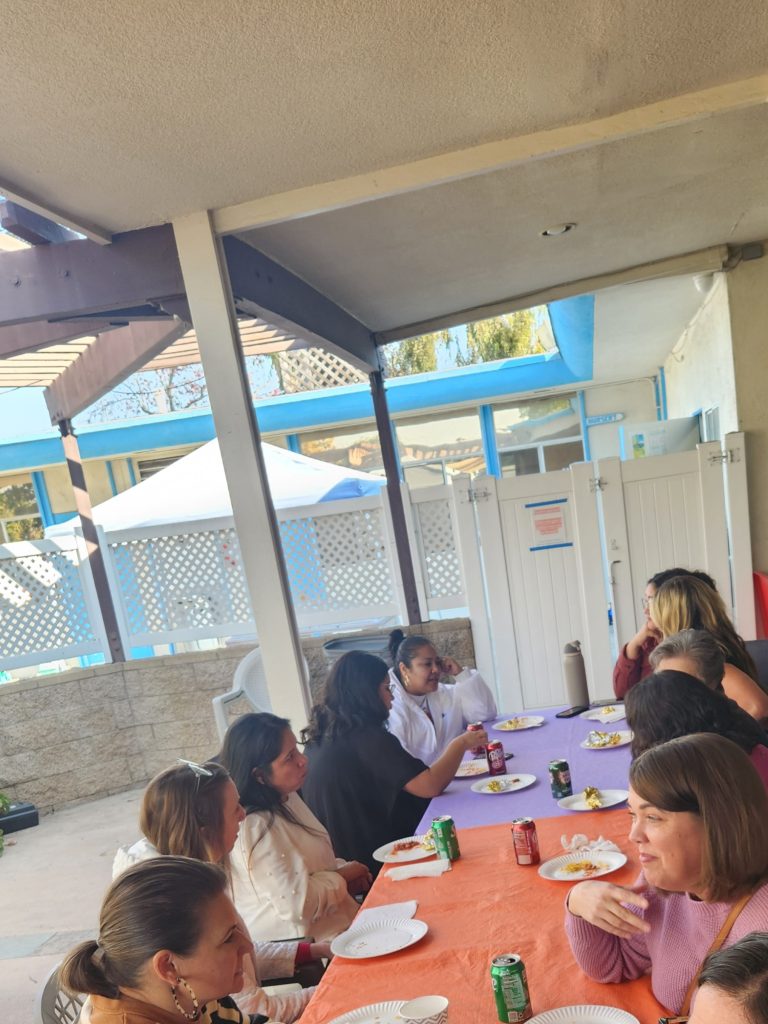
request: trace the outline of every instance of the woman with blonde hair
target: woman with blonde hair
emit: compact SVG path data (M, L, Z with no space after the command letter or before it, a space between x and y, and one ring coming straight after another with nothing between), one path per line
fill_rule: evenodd
M679 576L667 581L657 590L650 608L651 619L665 638L686 629L703 630L713 636L724 657L725 666L722 684L725 694L758 720L768 719L768 695L758 684L756 667L744 644L731 623L720 595L693 576Z
M708 954L720 945L728 946L754 930L768 930L768 793L746 753L729 739L709 733L677 738L647 750L630 766L630 839L636 846L643 874L632 888L597 880L577 883L567 897L566 931L577 962L588 976L600 982L621 982L650 973L654 996L673 1013L687 1014L700 967Z
M201 765L188 761L181 761L161 772L150 781L143 796L139 822L144 837L130 847L118 850L113 867L113 879L136 863L160 857L181 856L223 865L227 871L229 856L237 838L239 826L245 816L237 789L225 768L213 761ZM246 958L246 980L240 1004L243 1010L281 1019L288 1024L298 1018L314 992L312 987L281 995L266 995L259 980L291 978L299 967L331 955L328 943L263 941L255 943L254 949Z
M61 987L74 994L88 994L88 1024L178 1024L179 1020L204 1021L208 1024L244 1024L247 1020L230 995L239 991L244 983L244 961L253 946L227 893L226 875L220 867L189 858L159 857L137 865L118 877L107 891L101 908L98 938L81 943L66 957L58 972Z

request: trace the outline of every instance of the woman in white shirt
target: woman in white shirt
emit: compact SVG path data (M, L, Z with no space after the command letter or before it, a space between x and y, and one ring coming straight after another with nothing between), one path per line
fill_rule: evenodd
M300 752L288 721L267 712L242 715L227 731L220 757L235 783L246 812L229 862L235 903L253 938L293 938L310 934L317 940L328 939L347 929L359 908L353 896L368 890L372 878L366 865L337 859L327 832L298 794L307 772L307 758Z
M496 704L490 690L479 672L470 668L463 668L451 657L440 657L432 643L426 637L415 635L406 637L399 628L390 634L389 646L393 667L390 671L391 688L394 698L387 726L409 753L430 765L443 753L450 741L461 734L469 723L486 721L497 714ZM454 685L439 682L445 674L455 677Z

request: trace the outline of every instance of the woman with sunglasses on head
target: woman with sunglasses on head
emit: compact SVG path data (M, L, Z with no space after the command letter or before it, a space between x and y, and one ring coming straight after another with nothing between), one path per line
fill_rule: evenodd
M231 996L244 985L244 962L253 946L227 893L226 873L218 866L187 858L161 856L135 866L114 880L102 903L98 938L81 943L65 958L58 972L61 987L74 994L89 994L86 1013L90 1024L179 1024L180 1020L199 1021L203 1024L246 1024L247 1020Z
M646 751L630 765L629 791L630 841L635 844L642 869L641 878L630 888L597 879L576 884L567 896L566 931L577 962L590 978L606 983L635 979L650 972L652 989L659 1002L674 1013L687 1013L698 972L707 954L720 945L730 945L752 931L768 929L768 793L745 751L720 735L700 734L674 739Z
M406 636L399 628L390 633L389 648L393 667L389 672L393 697L388 724L389 731L398 738L405 750L428 765L433 763L445 750L449 742L464 732L468 724L486 721L496 715L497 709L492 693L478 671L470 668L463 668L451 657L440 657L432 643L426 637L417 635ZM441 681L446 675L454 677L455 681L452 685Z
M228 769L246 812L229 862L235 902L253 938L289 938L310 934L317 939L330 939L347 928L360 908L353 896L367 891L372 878L366 865L337 858L327 832L301 798L298 791L306 777L307 759L299 750L288 720L269 713L253 713L242 716L228 729L219 758Z
M373 858L373 852L384 843L412 836L432 797L439 795L453 779L465 753L474 746L488 743L485 731L465 732L450 741L441 756L430 766L410 754L386 727L393 699L387 665L380 658L354 650L341 657L332 668L318 702L312 709L309 726L303 734L310 769L302 790L306 802L326 826L337 853L362 861L375 874L381 866Z
M213 761L200 765L187 761L182 761L157 775L148 785L143 796L139 822L144 837L130 847L119 850L113 865L113 879L138 862L162 856L181 856L226 866L228 858L237 838L240 824L245 816L236 787L225 768ZM298 1018L314 992L314 988L277 995L266 995L259 980L291 978L298 968L331 955L328 943L259 941L246 959L246 981L240 1001L241 1008L249 1012L277 1017L289 1024Z
M662 638L662 634L651 613L652 606L659 588L668 580L682 576L695 576L705 585L716 591L715 581L705 572L698 570L689 570L676 567L655 574L647 581L642 600L644 620L640 629L636 634L621 650L613 671L613 686L616 697L622 700L629 690L653 671L649 661L650 655Z

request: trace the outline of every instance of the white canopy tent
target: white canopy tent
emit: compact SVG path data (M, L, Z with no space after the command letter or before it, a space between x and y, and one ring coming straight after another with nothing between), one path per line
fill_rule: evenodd
M94 521L107 532L150 526L198 521L232 516L232 508L217 439L213 440L139 484L94 507ZM366 473L337 466L268 444L263 442L262 446L272 499L275 509L305 506L336 500L376 494L385 484L385 480ZM79 522L79 516L45 529L47 538L72 535Z

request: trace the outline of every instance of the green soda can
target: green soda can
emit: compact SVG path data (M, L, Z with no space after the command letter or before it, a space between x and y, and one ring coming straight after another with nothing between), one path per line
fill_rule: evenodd
M433 818L431 829L438 858L454 861L460 858L460 850L454 822L452 817L448 815Z
M498 1018L504 1024L519 1024L530 1019L532 1015L532 1008L529 993L525 968L519 955L510 953L494 957L491 966L491 977Z
M549 762L548 769L550 777L551 790L553 798L557 800L572 795L573 793L569 764L566 759L558 758Z

